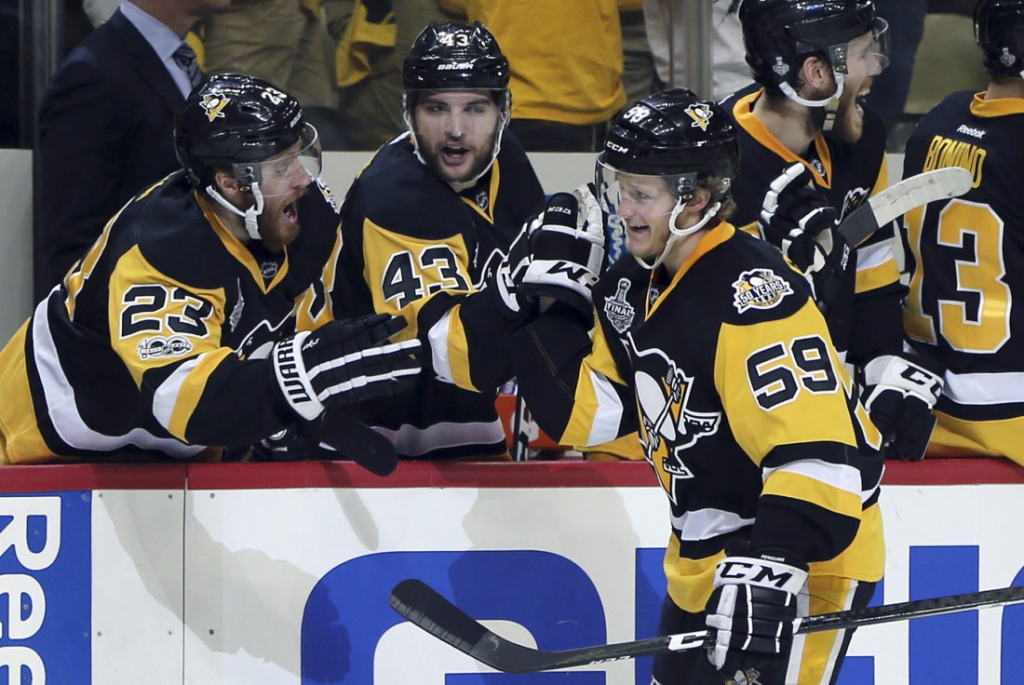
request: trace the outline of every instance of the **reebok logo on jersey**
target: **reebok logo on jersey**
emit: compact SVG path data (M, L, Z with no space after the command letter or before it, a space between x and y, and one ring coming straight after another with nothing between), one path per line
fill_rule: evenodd
M734 305L740 314L752 308L763 310L775 307L787 296L794 293L789 282L776 275L772 269L754 269L742 273L737 281L732 284L734 289Z
M957 132L966 135L980 139L984 137L985 131L980 129L974 128L963 124L958 127Z

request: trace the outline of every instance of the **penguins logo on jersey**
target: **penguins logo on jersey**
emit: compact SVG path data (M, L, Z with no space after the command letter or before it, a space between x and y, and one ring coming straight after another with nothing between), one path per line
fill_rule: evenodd
M635 316L635 308L625 299L631 284L628 278L621 278L618 282L615 296L605 297L604 311L609 321L617 332L621 334L630 328Z
M332 192L330 189L321 178L317 177L314 180L317 187L320 191L326 201L331 207L336 214L339 213L339 209Z
M787 296L794 293L789 282L778 276L771 269L759 268L742 272L738 280L733 283L734 293L734 305L739 313L752 309L769 309L775 307Z
M630 334L629 340L637 359L634 381L641 417L640 439L647 459L655 468L667 493L674 500L674 482L678 479L688 479L693 477L683 458L683 453L698 440L716 433L721 423L721 412L698 412L688 408L694 379L683 372L665 353L657 349L639 351ZM661 371L656 378L651 372L660 367Z
M224 98L216 95L206 94L200 104L211 122L218 118L222 118L225 116L222 110L230 102L230 98Z
M695 122L690 127L699 127L702 131L706 131L709 124L713 116L712 110L705 103L696 103L689 106L685 111Z
M859 187L855 187L848 191L844 199L840 219L844 218L850 214L853 210L859 207L868 196L869 192L869 188Z
M267 320L262 321L251 330L236 348L236 355L241 359L263 359L268 357L274 344L293 332L293 326L284 327L295 322L290 315L274 326Z

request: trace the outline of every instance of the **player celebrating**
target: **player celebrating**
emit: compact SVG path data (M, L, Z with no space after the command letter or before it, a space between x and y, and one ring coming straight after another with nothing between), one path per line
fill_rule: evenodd
M343 202L342 219L345 246L336 269L325 317L361 315L377 310L403 315L410 325L399 337L419 337L430 354L423 354L424 369L413 390L382 402L367 402L359 407L359 417L393 440L401 457L409 459L509 459L505 435L494 405L498 387L513 375L503 334L506 319L527 313L510 310L495 288L484 287L526 219L544 206L542 188L519 142L506 130L510 115L509 66L492 34L481 24L431 23L418 35L404 64L404 116L410 130L383 146L355 180Z
M411 355L418 343L388 343L403 322L386 315L329 324L316 331L293 335L295 302L320 274L340 236L336 206L319 178L320 151L315 128L305 123L297 100L263 80L225 73L192 94L177 115L174 132L176 151L183 168L143 191L110 220L98 241L34 312L0 354L0 463L28 464L64 460L161 456L179 459L218 459L226 448L244 448L291 425L310 427L326 408L402 389L420 368Z
M1024 179L1024 167L1018 151L1024 129L1024 0L980 0L975 9L975 36L991 79L985 93L958 92L949 96L921 119L906 148L905 175L948 166L964 166L974 174L974 187L962 197L910 211L904 219L911 277L904 321L911 348L947 367L944 392L935 409L939 421L927 453L935 456L1000 455L1024 465L1024 446L1019 438L1024 427L1024 365L1020 347L1024 337L1024 314L1015 303L1024 293L1024 275L1014 265L1024 262L1024 211L1016 195Z
M838 671L850 635L832 633L811 639L792 635L792 617L865 606L882 574L884 549L877 499L883 461L865 443L880 445L880 436L860 406L806 282L771 245L734 228L727 220L734 207L729 188L740 158L736 130L721 107L681 88L645 98L615 122L598 161L598 195L604 209L625 223L629 258L618 259L600 278L592 293L597 322L592 337L575 312L558 301L514 337L517 376L529 407L544 430L565 444L584 445L604 442L640 428L640 443L670 500L672 531L665 560L668 588L659 633L668 634L713 627L716 643L708 653L696 650L656 658L653 682L662 685L735 682L828 684Z
M838 220L888 184L885 151L885 132L880 119L858 101L888 62L888 35L886 21L877 17L871 0L747 0L739 8L748 60L758 83L734 95L724 103L739 128L743 166L732 187L737 204L736 225L754 233L759 222L761 235L782 249L795 265L813 275L816 297L826 314L833 340L845 361L853 366L871 416L885 436L887 456L902 459L921 459L935 420L930 411L940 387L937 376L915 357L902 354L901 298L905 294L894 253L895 233L888 225L857 246L849 246L831 229ZM930 382L905 389L899 380L905 371ZM763 204L769 213L758 222Z

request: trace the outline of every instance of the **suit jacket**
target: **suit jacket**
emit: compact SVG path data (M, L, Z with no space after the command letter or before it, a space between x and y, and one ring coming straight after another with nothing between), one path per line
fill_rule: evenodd
M68 55L45 90L40 108L39 143L37 154L35 233L37 237L37 292L54 286L100 234L107 221L136 193L179 168L173 146L173 118L185 100L153 48L121 12L116 12Z

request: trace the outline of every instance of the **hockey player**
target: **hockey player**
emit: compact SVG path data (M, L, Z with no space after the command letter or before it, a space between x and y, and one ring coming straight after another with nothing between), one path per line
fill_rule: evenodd
M174 136L177 155L183 167L138 195L110 220L100 238L44 301L0 353L0 463L24 464L85 459L131 459L151 455L180 459L219 459L227 447L242 449L292 425L320 430L314 423L326 408L395 391L410 383L420 366L411 355L419 344L387 342L403 322L386 315L328 324L316 331L293 334L295 302L320 274L339 237L337 208L319 177L320 151L315 128L305 123L297 100L262 80L230 73L214 78L191 95L176 117Z
M729 185L738 172L739 148L736 130L722 107L681 89L646 97L617 120L598 159L597 190L603 208L625 223L628 257L620 258L600 277L592 293L597 325L589 336L587 323L558 301L513 337L517 376L526 401L542 428L565 444L585 445L605 442L639 428L640 443L671 503L671 530L664 566L669 583L659 633L666 634L713 628L715 647L656 657L652 683L663 685L740 683L822 685L835 682L850 633L792 636L791 618L866 605L883 570L884 547L877 499L883 461L876 451L882 439L859 403L805 279L789 266L777 249L727 223L734 206Z
M818 237L872 195L888 185L884 127L880 119L858 101L888 62L888 37L886 21L877 17L871 0L746 0L739 8L748 60L757 83L723 102L739 129L743 167L732 185L737 206L735 225L755 233L769 187L781 212L760 222L760 235L783 249L792 262L813 276L817 299L826 312L833 340L845 361L852 365L872 417L885 436L887 456L909 460L922 458L932 428L937 376L920 359L902 354L901 299L905 292L893 249L896 237L892 225L880 230L857 246L849 246L833 231L830 252L817 251ZM899 385L899 374L906 371L928 381L926 392L911 392ZM872 396L885 392L887 401L874 402ZM789 169L796 163L804 172L798 175Z
M341 209L344 243L324 317L362 315L375 311L399 314L410 323L399 338L419 338L424 346L424 368L413 390L380 402L370 401L359 406L359 418L391 438L403 459L509 459L504 430L494 405L499 386L513 376L503 335L506 316L518 317L486 283L526 219L544 207L543 190L519 142L506 130L510 115L509 66L492 34L481 24L431 23L420 33L403 65L404 117L409 130L382 147L351 185Z
M921 355L946 366L945 389L936 407L938 423L927 453L934 456L1000 455L1024 465L1024 445L1019 438L1024 430L1024 315L1018 303L1024 294L1024 208L1016 194L1024 181L1024 162L1019 155L1024 138L1024 0L980 0L974 13L975 35L991 80L985 93L960 92L952 94L923 117L906 146L905 175L948 166L964 166L974 174L974 187L961 197L908 212L904 219L911 277L904 319L910 346Z

